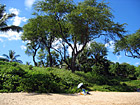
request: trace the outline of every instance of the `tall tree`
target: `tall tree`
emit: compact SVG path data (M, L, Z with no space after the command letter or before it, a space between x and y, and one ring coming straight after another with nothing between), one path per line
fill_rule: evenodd
M41 20L36 18L32 18L34 19L29 19L27 24L23 26L23 31L24 29L23 35L21 37L23 41L27 41L27 45L26 43L27 49L25 53L29 55L29 56L32 55L33 57L33 61L35 66L37 66L37 63L35 58L37 53L37 52L39 49L41 45L40 44L40 40L39 42L40 38L40 35L41 37L42 33L40 33L41 26L40 25Z
M48 51L46 49L44 50L40 49L38 53L37 59L39 60L38 64L40 65L38 66L50 67L50 61L49 57L50 59ZM52 59L52 65L53 67L58 66L58 65L59 61L58 63L59 58L59 54L54 51L51 51Z
M9 54L7 55L8 54L3 54L3 56L4 56L11 62L17 62L22 63L22 61L21 60L17 60L17 57L20 57L20 55L16 55L16 52L11 50L9 50Z
M136 73L135 66L133 65L131 65L127 63L123 63L120 65L121 67L122 74L121 75L125 77L135 77L135 71Z
M97 66L99 64L103 63L103 59L107 56L107 51L108 53L107 49L104 44L95 42L91 43L90 47L89 51L90 49L90 55L93 60L94 64Z
M32 48L33 60L36 66L37 64L35 60L35 57L37 53L37 52L40 48L44 50L44 49L46 50L47 49L49 56L50 66L51 68L53 63L52 58L51 52L52 44L53 43L55 36L54 38L54 33L52 32L50 32L52 26L50 26L51 25L51 19L52 18L50 18L46 16L36 16L35 18L29 19L28 23L27 24L23 26L23 30L24 30L22 37L22 40L31 42L27 44L29 45L26 46L30 46L30 52ZM49 24L50 24L50 25L47 25Z
M93 70L91 69L94 64L93 61L94 60L90 57L91 53L90 51L91 51L89 47L86 46L84 50L77 56L76 63L76 67L77 65L76 69L82 71L87 72Z
M114 75L117 76L128 77L126 78L131 77L135 77L135 71L136 73L135 68L136 67L127 63L124 63L120 64L117 62L115 63L111 65L110 64L110 68L109 72Z
M55 32L60 39L61 37L65 46L69 46L71 48L72 52L70 56L71 57L73 58L71 60L68 64L73 73L75 71L76 59L79 54L83 51L87 44L88 43L92 40L94 40L102 36L104 36L105 40L114 39L117 37L122 37L124 32L125 32L124 27L123 29L124 24L115 23L113 20L113 16L110 11L110 9L106 4L102 2L100 3L96 2L96 0L84 0L86 1L80 3L77 5L72 2L74 1L64 0L47 0L43 1L40 1L35 4L35 9L40 12L44 12L45 15L51 18L54 22L53 26L56 26L56 28L50 31ZM82 49L78 49L79 45L83 46L80 48Z
M136 58L140 58L140 29L138 30L134 33L126 36L122 39L118 41L117 42L116 44L115 42L115 46L114 53L120 54L120 51L124 51L126 56Z
M35 66L39 66L37 65L36 56L38 49L39 51L40 45L39 46L38 42L30 42L32 43L28 43L26 44L27 48L25 52L28 56L33 56L33 61Z
M105 44L94 42L93 42L91 43L87 46L85 48L78 56L77 58L78 62L78 64L82 66L84 70L84 71L88 71L92 69L90 68L93 66L98 66L102 65L103 67L108 66L104 64L106 64L106 60L105 58L107 55L107 48L103 45Z
M18 26L13 25L9 26L7 24L7 20L15 16L15 14L11 13L12 14L5 13L5 9L6 5L4 5L0 4L0 31L3 32L7 32L8 30L17 31L17 32L22 31L22 28Z

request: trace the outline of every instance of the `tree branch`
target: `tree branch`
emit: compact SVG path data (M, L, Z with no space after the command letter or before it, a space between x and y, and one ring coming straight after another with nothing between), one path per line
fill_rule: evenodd
M59 18L56 14L56 16L58 19L58 23L60 28L60 32L64 40L72 49L73 50L75 49L71 46L73 45L69 43L66 39L63 33L62 27L60 23L59 24L60 20Z

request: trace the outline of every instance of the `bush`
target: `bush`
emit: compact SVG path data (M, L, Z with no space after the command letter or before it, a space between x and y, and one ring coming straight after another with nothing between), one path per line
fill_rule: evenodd
M19 85L20 87L20 81L22 78L26 73L26 72L17 65L12 66L13 64L13 62L10 66L9 64L5 66L7 67L6 68L1 70L0 73L0 83L1 81L0 89L4 91L2 92L14 92L19 91L17 89ZM15 62L14 64L16 64Z
M29 65L29 70L33 70L33 66L31 65Z
M122 79L123 78L111 77L99 74L93 70L94 71L86 73L78 71L77 71L74 73L71 72L71 71L60 69L48 67L49 68L44 68L34 67L34 69L33 70L29 69L29 66L25 65L17 64L19 63L0 62L0 92L17 92L21 91L28 92L49 93L49 92L58 93L73 93L81 91L81 89L77 89L77 85L81 82L83 82L85 86L86 89L98 90L105 91L131 91L135 88L136 84L138 84L136 88L139 88L139 81L137 81L133 82L134 80L132 82L128 83L127 82L125 86L122 82L121 84L120 81L124 82ZM125 83L127 81L129 80L125 80ZM131 86L132 84L133 83L133 86ZM94 86L97 85L96 87Z
M24 70L17 66L18 67L10 67L7 71L7 73L13 75L17 75L21 77L25 75L26 73Z
M20 82L20 86L19 90L25 91L28 92L49 92L49 87L47 86L49 83L50 82L48 77L46 76L48 75L45 76L41 74L26 74L25 78L23 78Z
M18 92L17 88L18 88L19 85L20 87L20 82L19 82L21 78L17 75L16 76L8 75L7 76L6 80L7 78L7 80L3 82L3 89L8 90L10 92Z

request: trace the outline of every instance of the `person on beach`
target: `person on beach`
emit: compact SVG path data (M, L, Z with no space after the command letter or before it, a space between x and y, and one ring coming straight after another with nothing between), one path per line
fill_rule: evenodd
M86 91L84 86L83 83L80 83L77 88L83 89L81 90L83 91L78 94L81 95L85 95L89 94L89 95L91 94L87 91Z

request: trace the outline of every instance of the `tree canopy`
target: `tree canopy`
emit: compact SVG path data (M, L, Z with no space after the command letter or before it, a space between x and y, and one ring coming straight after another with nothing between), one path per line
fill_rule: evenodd
M49 41L50 39L51 38L56 41L60 38L62 40L58 43L61 45L61 49L56 49L55 47L51 46L44 46L49 48L52 50L57 51L60 55L62 59L68 66L72 71L73 73L75 70L76 60L78 56L85 48L87 44L94 40L101 37L102 35L105 39L105 41L114 40L116 39L116 37L122 38L125 31L124 26L124 24L115 23L113 20L113 16L110 8L107 4L103 2L99 3L95 0L86 0L77 4L76 4L71 0L45 0L43 1L39 1L34 4L35 10L36 19L41 16L46 18L41 22L48 26L43 26L40 28L44 30L42 33L38 32L43 35L41 36L38 34L36 34L38 40L40 40L39 42L44 42L43 45L47 45L46 42L51 42L48 44L52 45L53 41ZM33 29L28 30L27 26L29 25L25 25L23 29L27 28L24 32L28 31L33 32L38 31L36 30L31 30ZM34 35L28 34L33 40ZM71 53L68 54L68 49L71 49ZM49 35L49 39L45 37ZM23 37L25 37L26 39L26 37L23 33ZM38 22L37 27L39 23Z
M3 54L3 56L4 56L11 62L15 62L24 63L20 60L17 60L17 57L20 57L20 55L16 55L16 52L12 50L9 50L9 54L7 55L8 54Z
M114 53L120 54L120 51L124 51L126 56L136 58L140 58L140 29L138 29L135 33L128 35L127 35L123 38L122 39L117 41L117 43L115 43L115 48Z

